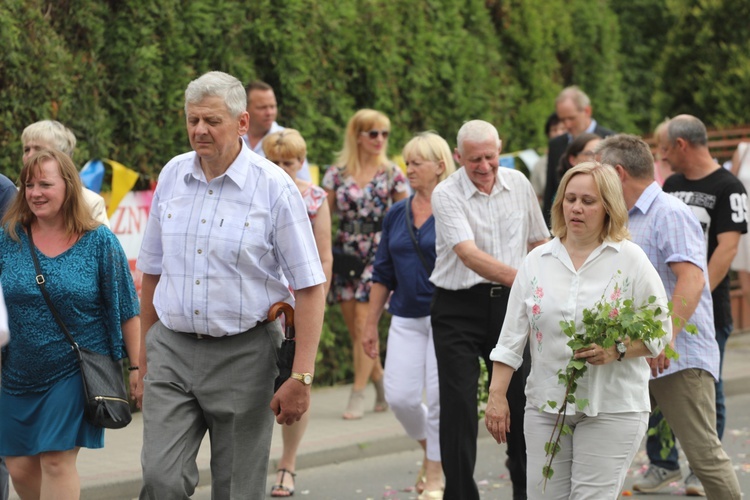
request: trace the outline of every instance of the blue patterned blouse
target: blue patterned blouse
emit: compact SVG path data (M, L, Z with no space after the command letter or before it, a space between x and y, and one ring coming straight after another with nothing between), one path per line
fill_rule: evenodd
M113 233L103 225L83 235L71 248L54 258L50 258L36 250L48 292L68 329L79 345L103 354L111 354L116 360L125 357L121 324L139 314L139 303L124 251ZM25 232L19 228L20 243L13 240L0 228L0 279L4 292L8 312L11 341L2 351L2 390L17 395L46 391L57 382L72 375L79 370L70 346L55 321L35 280L36 275Z

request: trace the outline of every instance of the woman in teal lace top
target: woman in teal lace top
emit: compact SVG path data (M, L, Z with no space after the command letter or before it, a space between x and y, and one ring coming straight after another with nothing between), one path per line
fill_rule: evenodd
M103 448L103 429L95 427L83 419L84 398L79 368L73 352L56 323L35 281L36 272L31 257L27 231L31 231L47 289L64 322L80 346L120 359L126 356L136 360L139 346L139 304L124 252L111 230L94 221L82 197L80 179L72 160L63 153L43 149L27 160L20 174L20 190L3 219L0 231L0 280L5 294L11 337L10 343L3 349L0 395L0 456L4 456L16 490L22 498L78 498L81 490L75 461L80 447ZM131 393L137 381L137 371L131 371Z

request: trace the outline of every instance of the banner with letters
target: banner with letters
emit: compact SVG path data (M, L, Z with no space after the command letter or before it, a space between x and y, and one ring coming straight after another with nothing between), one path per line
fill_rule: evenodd
M118 204L116 209L110 218L110 227L120 242L126 254L139 297L141 292L141 272L137 271L135 265L145 231L154 191L129 191Z

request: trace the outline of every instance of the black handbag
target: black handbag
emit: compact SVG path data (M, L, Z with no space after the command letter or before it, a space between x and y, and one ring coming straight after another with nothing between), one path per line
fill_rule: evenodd
M359 279L365 267L365 262L356 255L346 254L341 248L333 247L332 252L333 256L332 273L338 276L342 279L347 280Z
M30 227L27 227L29 246L37 275L36 281L48 306L56 321L76 355L80 368L85 399L84 412L84 418L94 426L112 429L118 429L127 426L132 420L131 412L124 381L121 363L108 356L78 346L62 320L51 299L45 285L45 279L42 273L35 251Z
M269 322L276 320L283 313L285 317L285 327L284 338L278 354L278 358L277 365L279 369L279 374L275 380L274 385L274 392L278 391L282 384L291 376L293 363L296 349L296 336L294 324L294 310L290 304L283 302L277 302L270 307L267 318Z

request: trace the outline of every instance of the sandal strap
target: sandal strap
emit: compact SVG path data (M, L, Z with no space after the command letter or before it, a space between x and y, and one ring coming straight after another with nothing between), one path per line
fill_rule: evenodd
M277 473L280 472L282 473L282 477L281 479L283 483L284 476L285 474L289 474L294 478L296 477L296 473L289 470L285 468L279 468L278 470L277 468Z

